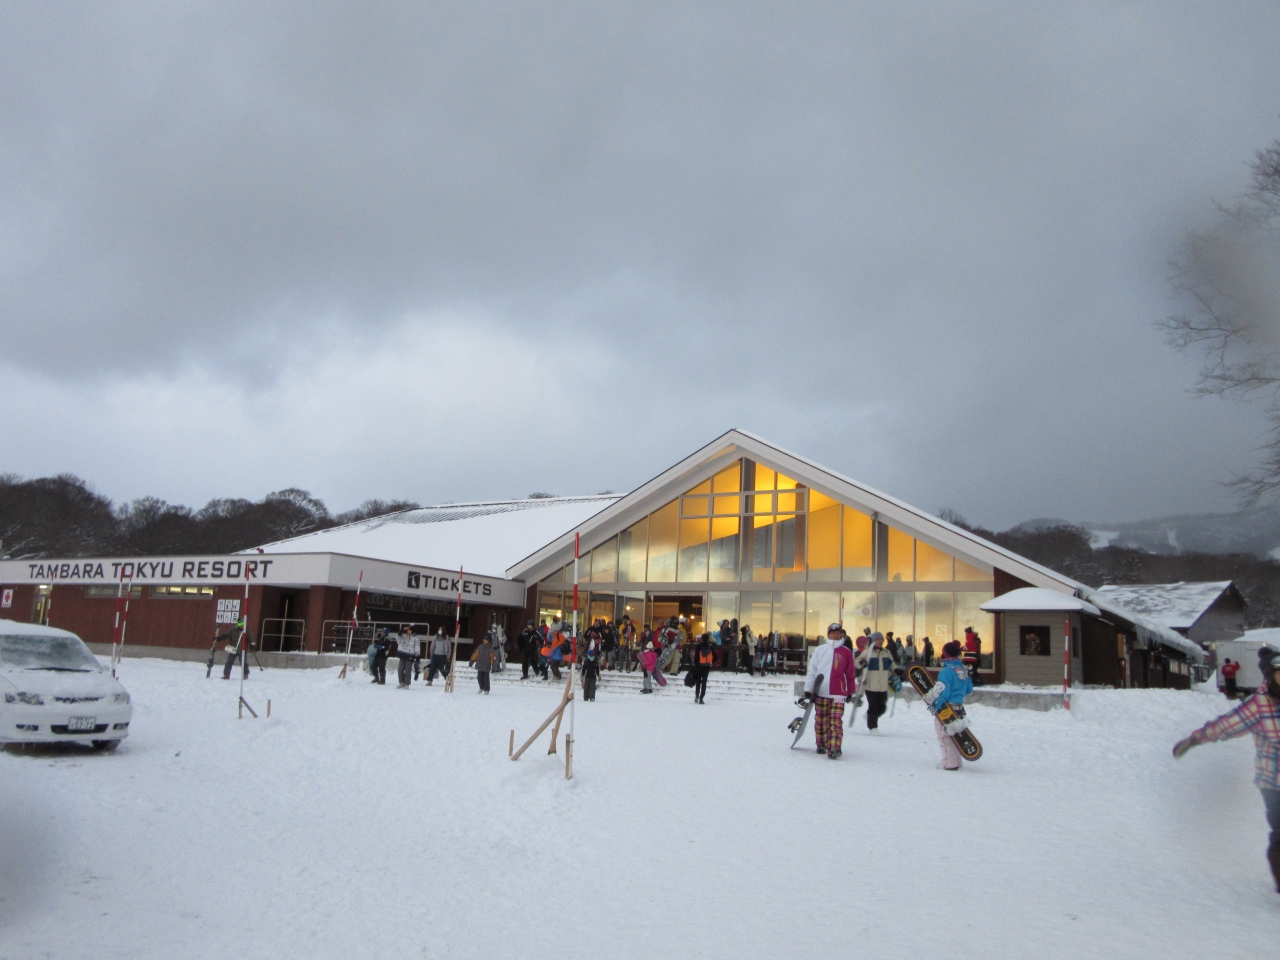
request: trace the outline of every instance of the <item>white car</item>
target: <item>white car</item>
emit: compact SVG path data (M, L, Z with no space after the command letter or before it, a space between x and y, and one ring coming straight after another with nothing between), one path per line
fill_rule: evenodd
M113 750L127 735L132 712L130 695L73 632L35 624L0 619L0 743L43 743L67 741L89 741L98 750Z

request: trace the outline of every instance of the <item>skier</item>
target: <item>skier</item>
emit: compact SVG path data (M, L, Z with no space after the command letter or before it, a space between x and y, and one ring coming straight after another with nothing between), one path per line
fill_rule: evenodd
M1280 653L1264 645L1259 651L1259 668L1264 684L1251 696L1230 712L1206 724L1174 746L1173 751L1175 758L1180 758L1193 747L1208 742L1229 739L1251 733L1255 743L1255 783L1259 788L1263 798L1270 834L1267 857L1278 893L1280 890Z
M494 660L494 653L492 644L487 633L477 650L476 661L476 672L479 689L478 693L489 694L490 690L490 674Z
M857 671L852 650L844 645L845 635L840 623L833 623L828 626L827 642L815 648L810 658L804 686L805 698L815 698L815 731L817 752L834 760L841 756L844 703L855 694ZM816 683L821 675L821 684Z
M894 658L883 635L878 632L872 635L871 647L858 655L856 661L859 669L864 671L864 690L867 701L866 725L869 731L878 734L878 721L887 709L888 694L890 687L890 675L894 668Z
M962 710L964 698L972 692L973 684L966 667L961 659L963 650L959 641L951 641L943 645L941 667L937 681L924 697L925 702L930 705L950 704ZM934 720L936 732L942 752L942 759L936 768L949 771L960 769L961 755L953 740L935 715Z
M583 701L595 701L596 686L601 667L601 658L600 649L594 639L588 641L587 649L583 657L582 667Z
M640 659L643 672L643 681L642 694L649 694L653 692L651 677L657 666L657 655L655 651L653 641L647 643Z
M448 673L448 659L450 652L450 640L445 636L443 628L438 628L437 633L432 640L430 657L426 679L427 685L432 685L437 674L447 677Z
M710 634L704 633L694 651L694 665L690 668L695 678L694 685L695 703L704 704L708 678L715 656Z
M1221 673L1224 681L1224 691L1227 698L1233 700L1238 699L1239 693L1237 682L1237 677L1239 669L1239 664L1227 658L1224 663L1221 669Z

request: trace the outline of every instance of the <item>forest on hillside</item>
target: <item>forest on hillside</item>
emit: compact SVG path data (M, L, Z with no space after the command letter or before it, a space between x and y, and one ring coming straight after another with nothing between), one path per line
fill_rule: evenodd
M102 555L143 556L227 553L420 505L410 502L369 499L357 509L333 515L322 501L301 489L291 488L267 494L261 500L215 499L196 509L148 497L117 505L74 475L26 479L0 474L0 556L13 559ZM999 533L970 524L952 511L943 511L943 518L1035 562L1089 585L1234 580L1248 602L1248 626L1280 626L1280 562L1246 553L1154 553L1123 546L1092 547L1089 531L1069 524L1013 528Z

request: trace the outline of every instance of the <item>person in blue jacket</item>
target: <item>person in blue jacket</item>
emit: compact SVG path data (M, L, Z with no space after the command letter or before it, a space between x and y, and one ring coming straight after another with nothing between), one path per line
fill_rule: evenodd
M924 697L925 702L937 709L948 703L963 712L964 699L974 688L967 668L962 661L962 647L958 641L951 641L943 646L941 654L941 666L936 683ZM943 770L958 770L961 765L961 755L951 736L935 715L934 720L936 732L942 752L942 761L936 766Z

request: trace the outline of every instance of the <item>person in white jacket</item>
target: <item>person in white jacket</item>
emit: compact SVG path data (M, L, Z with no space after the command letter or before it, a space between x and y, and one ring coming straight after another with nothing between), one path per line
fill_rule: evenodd
M840 623L833 623L828 627L827 642L815 648L810 658L805 681L805 697L815 699L815 730L817 753L826 753L830 759L838 759L841 754L843 729L843 714L845 701L854 694L856 687L856 670L852 648L846 645L844 632Z

